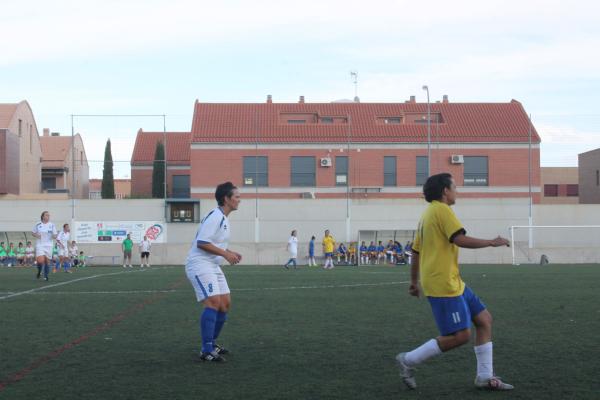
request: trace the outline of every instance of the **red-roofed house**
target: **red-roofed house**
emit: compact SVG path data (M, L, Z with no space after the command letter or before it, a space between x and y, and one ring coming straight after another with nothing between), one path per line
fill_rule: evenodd
M169 198L190 198L190 132L144 132L140 129L137 135L131 161L131 193L133 197L146 196L150 197L152 193L152 177L154 157L157 144L160 140L165 144L167 159L167 193Z
M87 199L89 194L89 168L83 141L79 133L73 136L62 136L58 133L51 133L46 127L43 131L43 136L39 138L42 151L42 189L49 193L72 193L73 197L83 199Z
M531 155L533 198L539 203L540 183L539 137L521 104L514 100L508 103L450 103L445 95L443 102L431 103L429 125L426 103L416 103L413 97L405 103L305 103L303 96L298 103L273 103L269 95L267 103L235 104L195 103L191 135L191 196L197 198L212 198L216 184L230 180L240 187L245 197L297 198L301 197L342 198L349 192L352 197L387 198L421 198L422 186L427 176L428 124L430 129L431 173L451 172L463 197L529 197L528 164Z
M41 192L41 152L36 123L32 110L27 101L22 101L18 103L6 104L0 104L0 195L7 194L15 195Z

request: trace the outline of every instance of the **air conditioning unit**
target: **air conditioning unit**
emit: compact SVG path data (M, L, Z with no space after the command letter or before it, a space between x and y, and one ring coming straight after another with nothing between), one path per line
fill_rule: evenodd
M451 158L451 163L454 164L464 164L464 156L462 155L452 155Z
M315 193L313 192L302 192L300 196L301 198L306 199L315 199Z
M322 158L321 157L320 162L321 167L331 167L332 165L332 159L330 158Z

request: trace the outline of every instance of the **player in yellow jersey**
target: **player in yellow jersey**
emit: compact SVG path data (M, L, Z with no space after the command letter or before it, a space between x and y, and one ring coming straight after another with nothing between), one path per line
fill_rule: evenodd
M455 184L450 174L442 173L428 178L423 188L426 201L430 203L421 217L412 247L413 252L412 261L410 295L420 296L419 279L424 293L428 298L440 335L409 352L397 354L396 360L403 380L408 388L415 389L414 368L426 360L447 351L468 343L471 335L471 322L475 325L476 335L474 351L477 359L477 374L475 380L475 387L493 390L512 390L513 386L502 381L494 375L491 335L492 331L492 317L486 307L470 288L465 285L459 274L458 259L459 247L474 249L489 247L508 246L508 241L500 236L491 240L473 238L466 235L466 231L450 207L455 203L457 194Z
M322 242L323 250L326 259L325 262L324 269L334 269L333 259L333 255L335 247L335 240L331 234L329 230L325 230L325 235Z

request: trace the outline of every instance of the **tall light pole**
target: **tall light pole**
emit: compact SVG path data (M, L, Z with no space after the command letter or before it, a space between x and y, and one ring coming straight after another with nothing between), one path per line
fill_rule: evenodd
M430 106L430 102L429 89L427 85L423 85L422 89L427 92L427 177L429 177L431 172L430 168L431 162L431 127Z

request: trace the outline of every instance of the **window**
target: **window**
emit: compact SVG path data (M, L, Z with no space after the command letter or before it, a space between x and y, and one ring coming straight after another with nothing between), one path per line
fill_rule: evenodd
M578 195L578 184L567 184L566 187L566 195L569 197L577 197Z
M295 119L291 119L287 121L289 125L290 124L305 124L306 122L306 120L299 120Z
M544 196L547 197L557 197L558 195L558 185L556 184L545 184L544 187Z
M333 117L322 117L320 120L321 123L326 124L332 124L334 122Z
M171 196L174 198L190 198L190 175L172 175L172 191Z
M399 117L389 117L384 120L384 123L389 124L400 124L401 122L401 118Z
M42 180L42 190L52 189L56 189L56 177L43 177Z
M194 203L172 203L170 208L171 214L171 222L194 222Z
M488 156L464 156L464 186L488 186Z
M291 186L316 186L316 161L314 156L293 156L291 159Z
M245 186L268 186L268 157L264 156L247 156L243 158L243 181Z
M428 177L428 156L416 156L416 186L420 186L424 185Z
M384 156L384 186L396 186L396 156Z
M18 121L18 136L21 137L22 137L22 121L20 118Z
M599 186L600 186L600 170L596 170L596 185Z
M335 156L335 182L336 186L348 186L348 156Z

